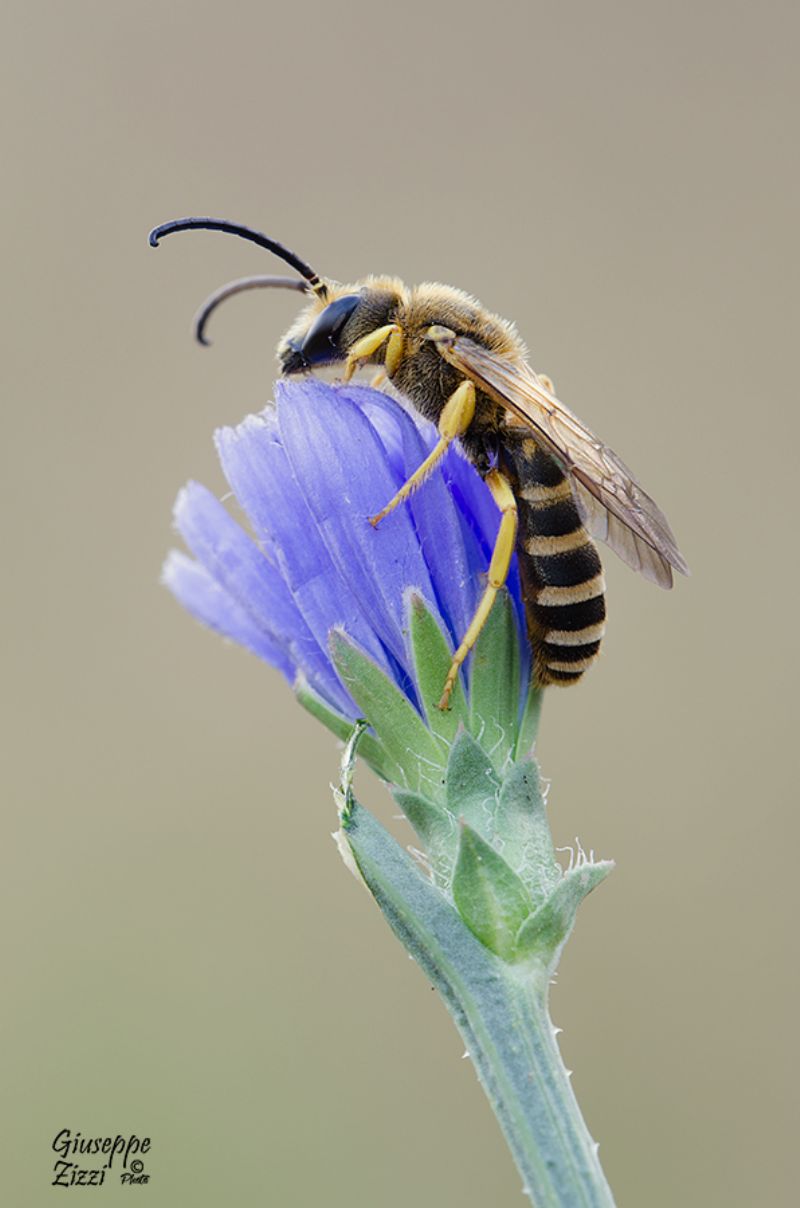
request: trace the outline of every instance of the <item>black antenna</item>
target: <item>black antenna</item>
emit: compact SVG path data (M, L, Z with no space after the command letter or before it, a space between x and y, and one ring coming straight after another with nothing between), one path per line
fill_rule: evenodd
M281 258L298 272L308 283L309 287L323 299L327 296L327 286L314 270L294 253L278 242L252 229L242 225L208 217L188 217L168 222L154 228L149 235L150 246L157 247L161 238L177 231L190 230L210 230L233 234L255 243Z
M194 318L194 330L196 339L201 345L209 346L210 342L205 335L205 328L212 313L224 300L239 293L254 289L269 288L285 288L303 292L309 288L305 282L294 278L258 275L241 278L228 283L212 293L203 303Z

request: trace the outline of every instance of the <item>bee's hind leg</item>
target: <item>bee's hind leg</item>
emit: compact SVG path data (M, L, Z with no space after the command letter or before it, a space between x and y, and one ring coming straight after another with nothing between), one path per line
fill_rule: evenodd
M509 480L499 471L494 469L486 476L485 481L501 513L501 520L490 563L487 584L466 632L453 657L438 707L441 711L449 708L449 699L458 677L459 670L473 647L488 618L498 592L505 585L515 547L518 523L518 512L516 500Z
M370 518L370 522L374 527L401 503L421 484L442 458L453 441L467 429L472 421L475 409L475 386L468 380L464 380L451 395L441 413L438 425L440 437L434 448L417 469L382 510Z

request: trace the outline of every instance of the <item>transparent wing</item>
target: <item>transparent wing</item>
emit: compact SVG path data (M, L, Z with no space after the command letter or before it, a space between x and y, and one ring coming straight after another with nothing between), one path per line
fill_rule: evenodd
M444 358L471 379L531 431L534 438L572 478L574 496L590 533L610 546L629 566L664 588L672 587L672 568L685 575L689 572L665 517L613 451L598 439L571 411L546 389L535 373L524 361L514 362L501 358L465 337L459 337L443 328L432 328L428 335Z

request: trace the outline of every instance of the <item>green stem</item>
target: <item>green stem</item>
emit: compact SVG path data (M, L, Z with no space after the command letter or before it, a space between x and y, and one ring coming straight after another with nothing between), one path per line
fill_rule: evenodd
M557 1047L547 1008L548 972L539 964L513 965L499 959L474 937L444 895L422 875L413 861L376 820L353 800L348 786L339 801L345 841L366 884L396 934L439 991L457 1025L524 1180L524 1187L538 1208L613 1208L613 1199L597 1156L597 1148L586 1128Z
M597 1148L586 1128L560 1055L547 1009L546 990L528 970L506 969L488 995L486 985L465 988L464 1014L477 1044L474 1059L480 1077L534 1203L541 1208L552 1206L613 1206L613 1198L597 1157Z

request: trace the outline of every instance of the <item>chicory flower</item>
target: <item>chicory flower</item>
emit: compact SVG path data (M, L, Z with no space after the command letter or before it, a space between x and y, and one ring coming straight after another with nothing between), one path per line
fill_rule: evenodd
M361 752L388 779L407 785L419 780L396 734L398 697L402 698L402 714L417 735L427 726L443 741L454 736L460 720L503 762L516 751L526 703L530 661L516 562L512 564L507 597L500 600L484 638L466 664L450 717L435 710L450 653L465 632L481 593L500 516L477 472L454 448L412 498L373 528L367 519L385 504L434 446L436 429L381 392L358 386L335 386L310 378L275 385L275 405L216 436L221 465L250 531L203 485L190 482L177 497L174 522L193 557L173 550L164 567L163 580L174 595L196 618L278 668L293 686L301 702L343 738L358 717L367 714L378 741L366 740ZM480 703L487 695L504 696L502 726ZM489 685L478 685L476 670L488 662Z

